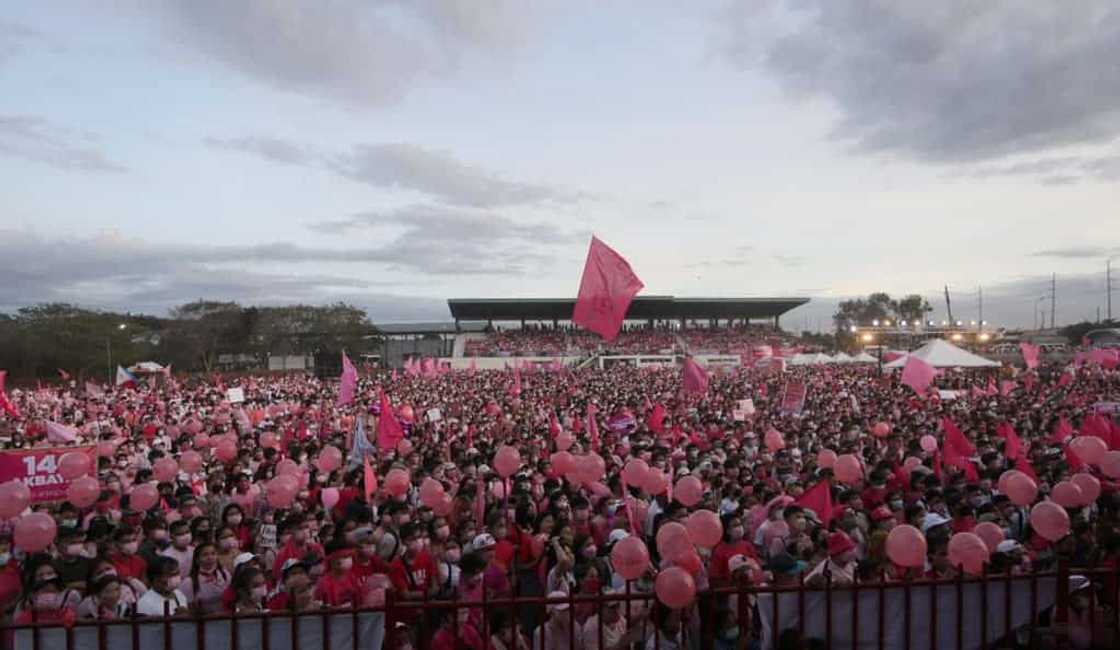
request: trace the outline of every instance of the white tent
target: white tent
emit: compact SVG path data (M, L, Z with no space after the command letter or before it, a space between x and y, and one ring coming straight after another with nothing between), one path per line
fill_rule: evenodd
M140 362L129 368L129 372L136 373L154 374L164 372L164 367L157 363L149 361Z
M877 363L878 359L871 355L866 352L861 352L860 354L852 358L852 363Z
M809 365L813 356L808 354L798 353L793 356L789 361L789 364L795 366Z
M841 351L836 353L833 357L832 360L833 363L844 364L853 363L852 357Z
M987 359L969 352L941 339L933 339L910 355L919 359L936 368L945 368L962 367L969 368L992 367L1000 367L1000 363ZM909 357L897 359L883 367L890 369L904 367Z

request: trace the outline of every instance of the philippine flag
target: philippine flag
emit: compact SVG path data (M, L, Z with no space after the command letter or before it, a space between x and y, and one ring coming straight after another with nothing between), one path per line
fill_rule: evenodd
M122 386L135 389L137 386L137 381L134 375L133 375L122 367L119 364L116 372L115 385L119 387Z

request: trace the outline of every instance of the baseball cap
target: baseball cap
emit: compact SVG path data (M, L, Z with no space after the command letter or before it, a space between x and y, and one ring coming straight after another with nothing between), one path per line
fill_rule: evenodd
M494 547L496 544L494 537L488 533L480 533L472 541L472 547L474 551L479 551L485 549Z
M873 510L871 514L871 519L876 522L892 519L894 515L887 506L881 505Z
M998 553L1007 553L1024 552L1024 547L1017 540L1002 540L997 546L995 550Z
M934 512L926 513L921 525L923 534L936 527L949 523L950 519Z
M252 561L258 559L256 555L248 552L245 552L240 554L235 558L233 566L235 570L242 565Z
M608 544L614 544L630 536L627 531L619 529L614 529L609 535L608 540Z

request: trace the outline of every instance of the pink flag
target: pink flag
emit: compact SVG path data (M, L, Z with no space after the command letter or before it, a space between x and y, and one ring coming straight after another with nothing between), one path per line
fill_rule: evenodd
M436 373L436 367L435 360L429 356L422 359L422 372L425 377L433 377Z
M336 402L336 406L342 406L351 404L354 400L358 376L357 370L345 353L342 353L342 371L340 377L340 387Z
M1014 389L1016 385L1014 381L1006 380L1002 380L1000 383L1000 395L1005 397L1011 394Z
M1002 422L997 426L996 433L1005 440L1004 455L1009 459L1016 460L1024 456L1022 442L1009 422Z
M633 298L644 286L625 259L597 238L592 238L572 318L575 324L598 334L606 341L613 341L619 332Z
M550 434L552 438L556 438L562 431L562 430L555 412L550 413L550 421L549 428Z
M594 451L598 452L600 445L600 436L596 418L597 412L597 407L593 404L589 404L587 410L587 417L590 441L590 448Z
M372 504L372 496L376 489L377 485L376 475L370 464L368 455L363 455L363 462L364 470L363 474L364 484L364 491L367 504Z
M651 432L660 435L664 433L664 421L666 417L666 412L664 407L659 403L654 406L654 407L647 420L647 425Z
M57 423L49 420L46 424L48 442L56 444L66 444L75 442L77 438L77 430L71 427Z
M88 396L95 398L99 398L104 397L104 391L96 384L87 380L85 383L85 391Z
M1038 367L1040 363L1039 359L1040 353L1040 348L1027 342L1020 342L1020 350L1027 368L1034 369Z
M1065 417L1061 417L1058 423L1055 427L1049 440L1050 443L1055 444L1061 444L1074 433L1074 430L1070 423Z
M932 382L936 374L936 370L929 364L911 355L908 359L902 371L901 378L902 383L912 388L916 393L920 395L924 394Z
M5 386L6 380L6 370L0 372L0 410L8 414L9 417L16 419L20 419L21 415L18 409L10 401L6 394Z
M384 450L395 449L400 440L404 438L404 433L392 410L390 402L386 394L382 391L380 397L380 411L378 423L378 447Z
M682 369L682 383L684 391L688 393L705 394L708 389L709 379L706 371L690 357L686 357Z
M476 359L472 357L469 366L469 370L471 374L475 373L477 370L477 363Z
M1093 349L1089 354L1089 360L1102 366L1107 369L1113 369L1120 366L1120 350Z
M999 394L999 391L996 385L994 377L989 377L986 393L989 396L995 396Z

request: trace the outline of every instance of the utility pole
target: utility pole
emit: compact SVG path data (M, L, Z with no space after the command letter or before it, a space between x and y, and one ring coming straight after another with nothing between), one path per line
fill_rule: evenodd
M1109 321L1112 322L1112 298L1111 275L1111 258L1106 261L1106 281L1107 303L1107 316Z
M1056 272L1052 276L1051 299L1051 329L1055 329L1056 297Z
M978 289L978 301L979 305L978 310L978 321L981 332L983 329L984 318L983 313L983 298L982 285Z

